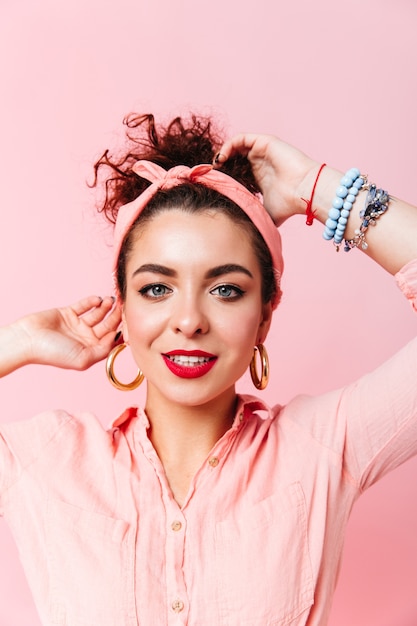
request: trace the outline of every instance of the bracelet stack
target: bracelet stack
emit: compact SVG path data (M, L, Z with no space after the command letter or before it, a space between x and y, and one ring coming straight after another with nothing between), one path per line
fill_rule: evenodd
M355 247L360 247L363 251L369 247L365 239L365 233L370 225L375 225L377 220L388 208L390 196L384 189L377 189L375 184L367 185L367 176L361 175L357 168L352 168L342 177L326 221L323 238L333 242L338 250L343 238L350 213L359 191L363 188L368 190L365 209L360 212L362 222L359 228L355 230L355 236L351 239L345 241L344 250L348 251Z
M360 189L362 188L366 181L366 177L362 176L357 168L352 168L342 177L330 210L323 234L323 238L327 240L334 240L335 245L339 246L343 238L350 212L352 208Z

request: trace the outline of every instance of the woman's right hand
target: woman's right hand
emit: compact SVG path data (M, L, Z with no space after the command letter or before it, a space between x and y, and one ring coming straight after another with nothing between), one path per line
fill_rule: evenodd
M72 305L31 314L2 329L0 333L0 375L4 375L23 365L33 363L49 365L67 369L84 370L106 357L115 343L115 334L121 321L120 307L114 304L114 299L110 297L102 298L95 296L89 296Z

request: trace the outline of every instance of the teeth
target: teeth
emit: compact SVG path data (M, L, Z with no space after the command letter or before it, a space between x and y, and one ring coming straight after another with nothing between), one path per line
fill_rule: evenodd
M173 355L168 358L175 363L179 364L179 365L191 367L191 366L200 365L208 362L210 358L206 357L191 356L179 355Z

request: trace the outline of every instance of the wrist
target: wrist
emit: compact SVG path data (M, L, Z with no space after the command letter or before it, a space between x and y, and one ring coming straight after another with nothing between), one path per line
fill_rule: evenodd
M22 334L19 328L19 323L15 322L0 329L0 377L4 376L21 367L30 363L30 343Z
M353 190L349 191L343 187L345 180L353 180L351 173L356 169L349 170L344 176L340 171L330 168L323 177L317 197L317 202L316 206L317 212L315 216L325 227L323 234L324 239L332 239L337 248L340 246L342 239L349 239L359 226L361 221L360 214L365 205L366 193L363 186L364 178L360 176L354 179L353 185L349 183ZM333 224L338 221L337 214L339 214L340 222L335 229L333 235ZM342 207L336 211L335 206ZM343 204L344 200L348 201Z
M321 164L317 162L312 162L312 163L303 177L295 192L294 199L294 205L296 209L295 214L305 215L307 220L308 220L314 212L314 218L320 219L316 214L319 209L319 200L318 202L319 191L318 186L322 187L322 180L324 176L324 172L328 169L326 164Z
M300 189L304 189L305 194L301 197L305 199L303 203L303 214L306 214L306 200L311 197L312 190L316 181L317 183L314 192L313 202L311 207L314 214L314 218L323 224L326 222L336 191L340 185L340 180L343 175L342 172L326 165L319 174L321 175L317 178L320 166L316 165L307 175ZM358 202L358 206L362 203Z
M315 218L323 224L325 224L336 191L340 183L340 180L343 175L343 173L331 167L325 166L318 181L314 197L313 208L315 212Z
M37 330L31 327L31 315L30 315L16 321L9 326L8 329L11 335L15 351L15 357L18 362L18 367L39 362L37 357L35 347L36 343L34 340Z

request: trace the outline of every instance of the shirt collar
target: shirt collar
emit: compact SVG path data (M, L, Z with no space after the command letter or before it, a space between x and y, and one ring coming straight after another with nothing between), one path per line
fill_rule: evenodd
M264 401L254 396L243 394L238 396L237 406L235 419L233 425L235 427L244 421L250 419L253 414L258 411L265 412L259 415L259 417L264 420L273 418L274 413L273 409L267 405Z
M257 397L243 394L237 396L236 413L232 428L236 427L251 417L252 414L256 411L262 411L266 413L259 416L262 419L271 419L273 416L273 411L267 404ZM149 426L149 421L143 409L136 407L129 407L119 416L111 422L110 429L115 429L120 427L135 418L141 418L145 423L145 427Z
M119 428L124 424L134 418L138 417L138 413L142 411L137 407L129 407L119 416L110 423L110 429L115 429Z

